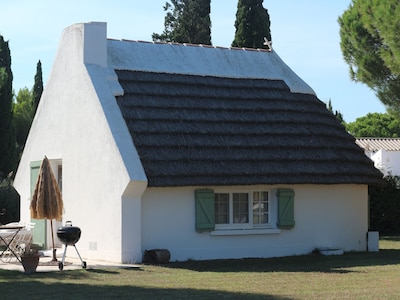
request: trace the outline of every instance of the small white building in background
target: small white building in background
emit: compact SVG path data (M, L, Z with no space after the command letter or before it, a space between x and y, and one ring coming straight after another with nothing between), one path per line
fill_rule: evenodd
M30 199L41 161L47 156L62 188L65 211L63 221L71 221L83 231L77 246L85 260L98 259L119 262L141 262L145 250L161 248L170 250L172 260L268 257L307 254L320 247L329 247L346 251L366 251L368 224L368 186L380 184L382 175L356 144L355 140L326 108L311 88L286 65L275 52L259 49L225 48L209 46L107 39L107 23L94 22L72 25L64 30L53 67L39 104L14 181L15 187L21 196L21 220L35 223L34 242L50 247L48 223L38 220L31 220L29 212Z
M370 137L366 138L357 138L356 142L360 147L364 149L366 155L374 162L374 166L382 172L385 176L389 175L400 176L400 138L375 138Z

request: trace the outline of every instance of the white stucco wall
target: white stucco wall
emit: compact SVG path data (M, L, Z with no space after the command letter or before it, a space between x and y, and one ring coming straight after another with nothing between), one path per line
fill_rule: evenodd
M113 92L109 85L110 71L105 68L107 51L101 47L106 47L106 23L73 24L64 30L52 71L47 82L34 120L16 176L14 184L21 196L21 220L30 221L29 205L30 191L30 162L42 160L45 155L51 160L56 159L62 160L63 174L63 197L65 209L63 221L71 220L75 226L79 226L83 232L77 247L83 257L121 262L132 262L141 256L140 233L140 222L134 221L140 218L140 195L146 187L146 177L140 163L131 163L137 156L127 128L122 119ZM131 228L130 235L135 238L122 238L122 223L127 228ZM129 210L129 215L123 211L124 207L135 208ZM90 43L83 43L86 37L90 37ZM75 251L71 249L67 254L74 255ZM130 160L130 164L125 163L125 159ZM97 55L89 55L92 51Z
M369 152L366 152L366 155L371 158L374 162L375 167L382 171L385 175L390 175L388 174L400 176L400 152L398 151L387 151L383 149L380 149L380 150L373 153Z
M367 208L367 187L360 185L298 185L294 186L284 186L295 189L295 227L290 230L282 230L278 233L262 235L214 235L207 232L201 233L195 232L195 212L194 187L182 188L153 188L146 190L142 198L142 251L159 248L168 249L171 253L171 260L234 258L253 257L269 257L306 254L311 252L318 247L328 247L339 248L345 251L366 251L366 234L368 229ZM245 191L262 189L273 190L281 186L261 187L244 187L235 189Z

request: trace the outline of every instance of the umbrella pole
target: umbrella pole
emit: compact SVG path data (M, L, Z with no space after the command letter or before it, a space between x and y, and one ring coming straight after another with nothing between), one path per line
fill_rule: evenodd
M52 219L50 220L51 222L51 229L52 237L53 253L53 257L52 261L57 261L56 255L56 251L54 241L54 237L53 226Z

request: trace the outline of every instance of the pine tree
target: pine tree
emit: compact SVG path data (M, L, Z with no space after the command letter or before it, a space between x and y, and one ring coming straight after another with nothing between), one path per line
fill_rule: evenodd
M400 25L400 2L396 0L364 1L356 0L352 0L350 5L338 20L340 27L340 45L345 62L349 65L350 76L352 80L364 83L375 92L377 96L387 109L400 113L400 40L398 36Z
M165 17L164 30L162 34L153 33L152 37L153 41L174 42L181 43L204 44L211 45L211 37L210 0L171 0L171 3L167 1L163 8L167 13Z
M13 77L11 69L11 58L8 44L0 34L0 177L4 177L10 172L15 170L16 162L16 153L15 132L12 125L13 114L12 111L12 98L13 100L12 83Z
M235 24L236 31L235 33L235 37L232 43L232 47L261 48L265 48L264 42L264 38L271 42L270 19L267 9L262 6L263 0L239 0L237 10Z
M42 72L41 61L39 60L37 64L36 73L34 79L34 85L32 89L33 111L33 117L35 114L43 91L43 87Z

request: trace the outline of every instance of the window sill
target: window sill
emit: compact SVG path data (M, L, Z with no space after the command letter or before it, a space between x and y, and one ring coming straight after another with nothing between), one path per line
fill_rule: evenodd
M244 235L261 235L278 234L282 231L281 230L277 228L272 228L274 229L243 229L223 230L215 230L210 232L211 237L212 236L225 236Z

